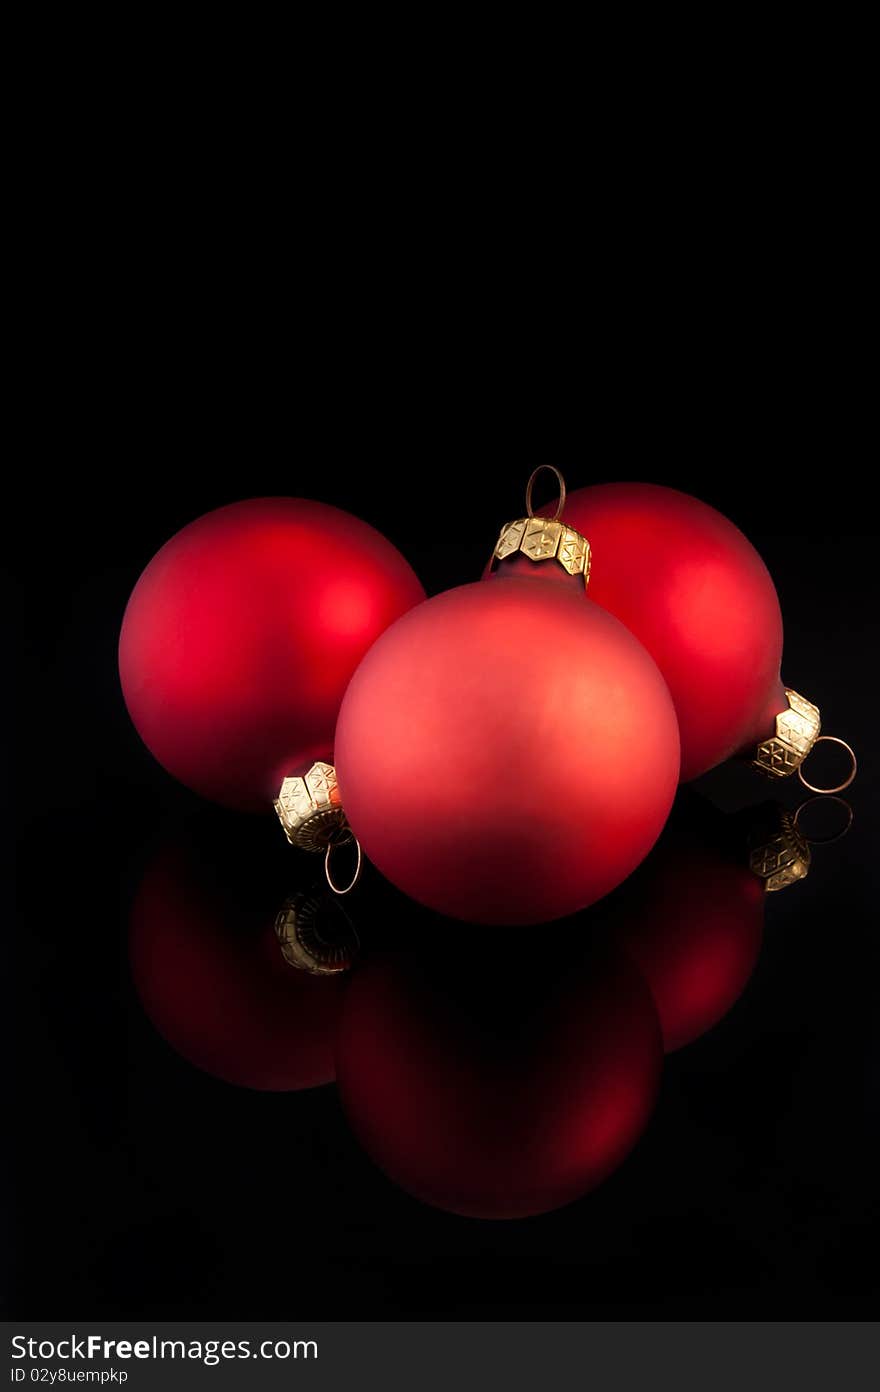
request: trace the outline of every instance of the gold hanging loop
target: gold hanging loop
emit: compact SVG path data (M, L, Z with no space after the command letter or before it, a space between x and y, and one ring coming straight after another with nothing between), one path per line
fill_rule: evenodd
M857 770L857 762L855 754L851 747L843 740L837 737L825 735L820 735L815 741L810 752L822 742L828 742L837 744L847 751L851 761L851 769L847 778L836 786L824 788L811 784L804 776L802 763L797 769L798 777L805 788L818 795L827 795L832 796L841 792L850 786L856 776Z
M552 562L562 567L569 576L582 577L585 589L589 581L591 557L589 541L580 533L559 519L566 501L566 485L561 472L553 465L540 465L530 476L526 490L526 503L527 515L506 523L502 528L489 563L489 571L494 572L503 561L517 557L517 553L534 563ZM533 489L535 481L543 469L549 470L558 481L559 494L555 515L551 519L535 515L533 509Z
M557 480L559 491L559 497L557 507L552 519L556 521L561 517L565 504L567 491L564 478L560 470L553 465L543 464L535 469L529 478L526 488L526 509L528 517L531 518L535 516L533 509L533 490L536 479L542 471L546 470L552 473Z
M333 893L340 897L345 896L353 890L360 879L362 868L362 850L360 844L355 837L350 836L345 842L332 842L327 845L324 860L324 865L326 880ZM334 881L331 870L331 860L333 851L340 845L353 842L356 849L356 863L353 877L347 886L341 887Z

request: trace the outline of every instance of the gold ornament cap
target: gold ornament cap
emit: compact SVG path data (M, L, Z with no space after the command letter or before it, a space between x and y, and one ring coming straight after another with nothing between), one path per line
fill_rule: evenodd
M560 520L566 499L566 486L561 472L552 465L541 465L530 476L526 491L526 516L505 524L496 543L490 563L490 571L494 571L500 562L519 553L534 562L555 561L571 576L583 576L585 589L589 582L591 559L590 545L586 538ZM535 517L532 505L533 488L536 476L545 468L556 476L559 488L559 498L554 518Z
M786 778L797 771L818 740L821 729L821 721L819 709L796 692L786 688L787 708L775 716L775 731L773 735L759 744L752 763L770 778Z
M339 793L335 769L332 765L318 761L304 775L286 777L273 804L289 843L297 848L313 852L320 852L349 832Z
M775 715L775 734L759 744L752 762L762 772L772 778L785 778L796 772L803 786L813 793L832 795L841 792L853 782L857 772L857 761L854 751L845 741L835 736L821 735L820 709L791 689L786 688L787 709ZM831 743L842 747L849 755L851 766L848 775L840 784L829 787L820 787L809 782L804 775L803 765L815 746L821 743Z
M349 826L341 802L335 768L327 763L317 760L304 776L286 776L273 804L289 843L298 849L323 854L326 879L334 894L342 896L353 890L360 878L362 867L361 848ZM352 843L355 849L356 859L352 877L347 885L341 887L332 873L333 851Z

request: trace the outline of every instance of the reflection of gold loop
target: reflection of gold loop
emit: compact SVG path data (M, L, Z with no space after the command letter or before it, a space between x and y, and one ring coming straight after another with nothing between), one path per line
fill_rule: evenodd
M819 787L808 782L804 776L802 765L797 770L799 778L805 788L818 795L833 795L843 791L852 783L856 776L857 770L857 762L855 754L851 747L843 740L837 737L825 735L820 735L815 741L813 748L823 742L832 742L841 746L846 750L852 760L852 767L848 777L837 786L826 788Z
M832 795L825 795L821 794L805 800L797 809L794 815L793 824L808 843L812 845L830 845L842 839L848 832L853 822L853 809L845 799ZM805 809L816 803L822 803L826 805L830 802L837 803L845 809L847 817L846 823L841 830L830 836L822 837L809 837L799 826L800 818Z
M533 487L536 479L543 470L547 470L553 473L558 481L559 489L559 500L552 520L558 520L561 516L566 502L566 487L564 478L560 470L553 465L541 464L533 471L528 481L526 489L526 509L528 517L534 517L532 501Z
M354 874L347 887L341 888L335 883L331 873L331 857L336 845L332 844L327 846L324 861L325 874L328 884L333 892L341 897L351 892L357 884L361 875L362 863L362 850L359 842L351 834L345 842L335 844L347 844L353 840L356 850L356 862Z

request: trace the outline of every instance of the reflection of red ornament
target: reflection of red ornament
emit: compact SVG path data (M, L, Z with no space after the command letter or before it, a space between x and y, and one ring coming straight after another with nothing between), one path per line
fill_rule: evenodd
M221 507L188 524L160 549L138 580L125 613L119 647L120 676L128 711L145 744L170 773L205 797L246 811L269 808L285 775L302 770L318 758L332 759L333 728L350 675L378 635L425 594L405 559L372 527L347 513L324 504L292 498L262 498Z
M531 937L522 934L508 941L503 959L486 952L475 962L471 943L446 973L412 952L369 961L352 979L342 1015L337 1052L337 1079L344 1110L361 1144L389 1178L415 1197L448 1211L481 1218L516 1218L551 1211L586 1193L622 1163L644 1129L654 1104L663 1052L654 1008L644 981L622 954L599 949L573 962L559 944L542 944L536 961Z
M731 844L730 829L721 834L720 817L702 803L689 819L673 819L655 851L613 906L620 925L619 940L633 958L652 991L662 1027L666 1051L672 1051L695 1040L717 1023L739 998L756 965L761 948L765 910L765 884L749 867L745 845ZM707 817L713 824L707 835Z
M529 924L569 914L593 902L623 880L649 851L669 812L678 777L678 735L672 703L662 678L644 649L616 620L586 599L553 584L510 579L503 584L472 583L420 604L382 636L366 656L348 687L336 729L335 765L348 822L369 857L396 886L430 908L471 922Z
M176 1052L203 1071L235 1085L262 1090L298 1090L334 1081L333 1040L341 1001L342 981L336 977L318 977L287 965L272 925L279 904L254 876L253 892L241 893L225 873L214 879L196 845L171 842L160 851L141 883L131 913L130 960L135 985L148 1018Z
M568 493L562 521L586 537L593 553L588 596L623 622L651 654L666 679L678 716L681 735L681 778L688 781L742 750L753 754L758 743L773 734L776 715L788 708L779 673L782 653L782 619L774 584L756 549L726 517L696 498L662 486L620 483L584 488ZM498 570L529 571L529 560L518 555ZM579 587L556 567L543 568L559 582Z

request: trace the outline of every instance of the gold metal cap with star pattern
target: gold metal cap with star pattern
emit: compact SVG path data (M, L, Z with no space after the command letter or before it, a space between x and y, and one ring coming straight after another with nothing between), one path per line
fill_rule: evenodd
M286 777L273 804L289 843L297 848L314 852L322 851L348 830L338 788L335 769L332 765L318 761L302 776Z
M795 691L785 688L788 708L776 715L774 735L759 744L753 760L754 765L771 778L783 778L797 772L800 781L809 791L819 794L836 794L848 787L856 777L857 763L855 753L845 741L835 736L822 735L819 709ZM808 781L803 772L804 761L819 743L831 743L843 748L850 758L850 770L847 777L836 786L820 787Z
M758 768L770 777L776 778L787 777L796 771L812 749L820 735L821 722L819 709L793 690L785 689L788 708L776 715L774 735L759 744L753 761Z
M582 575L585 588L589 581L591 557L590 546L586 538L560 520L565 503L566 487L562 473L552 465L541 465L530 476L526 491L526 516L505 524L496 543L489 568L493 571L500 562L518 553L534 562L555 561L569 574L575 576ZM535 517L532 505L532 496L535 479L544 468L555 474L559 488L559 498L554 518Z
M362 868L362 851L348 824L340 797L335 768L327 763L318 760L304 775L286 777L273 804L289 843L296 848L311 852L323 852L326 880L335 895L342 896L350 892L359 881ZM349 845L353 846L356 859L351 879L347 885L341 887L332 872L332 859L335 852Z

